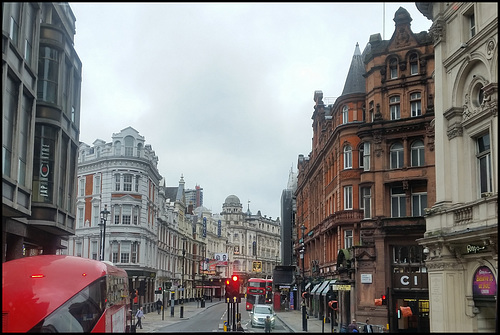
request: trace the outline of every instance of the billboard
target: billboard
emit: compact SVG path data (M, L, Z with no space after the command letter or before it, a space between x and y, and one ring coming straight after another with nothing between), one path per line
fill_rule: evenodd
M217 262L217 266L227 266L228 264L229 256L228 258L228 253L215 253L214 256L214 258Z

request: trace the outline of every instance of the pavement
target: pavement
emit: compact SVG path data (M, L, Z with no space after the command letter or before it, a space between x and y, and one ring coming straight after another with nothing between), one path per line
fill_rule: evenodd
M224 300L213 299L212 302L206 300L204 308L200 307L200 303L195 301L191 302L186 302L182 305L175 305L174 310L174 317L171 316L171 308L167 307L164 312L162 321L162 313L153 312L145 314L145 318L143 318L142 323L143 328L136 329L136 333L144 333L159 332L159 329L166 326L187 320L194 317L205 310L219 304L225 304ZM323 323L322 319L310 317L307 320L307 331L302 331L302 318L301 311L297 310L290 310L286 311L276 311L278 319L283 323L290 333L331 333L331 323ZM183 306L183 318L180 318L180 307ZM223 332L223 325L219 325L219 332ZM337 326L334 332L338 332Z

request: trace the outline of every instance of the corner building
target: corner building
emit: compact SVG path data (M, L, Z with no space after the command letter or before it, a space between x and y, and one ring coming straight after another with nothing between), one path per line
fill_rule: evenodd
M498 4L486 2L420 3L416 6L422 14L432 21L431 32L435 49L436 67L435 75L436 95L435 105L436 203L427 210L425 236L417 241L427 250L426 266L428 270L430 299L430 332L498 332L498 141Z
M394 15L395 30L390 40L382 40L380 34L370 36L369 42L363 52L356 46L342 95L332 103L319 90L314 93L313 133L312 150L308 158L299 154L298 167L296 230L298 236L302 237L300 227L304 226L305 289L310 293L307 303L309 314L320 319L330 317L329 299L337 300L339 308L334 314L340 328L346 327L354 317L361 326L367 318L377 331L389 328L389 332L429 332L429 297L423 249L416 240L424 236L425 228L424 210L435 202L434 137L433 118L434 80L434 53L432 39L427 32L414 33L411 29L412 17L401 6ZM412 310L412 315L401 315L408 306ZM387 305L379 304L382 294L386 296ZM301 246L299 242L296 246L297 255Z
M134 303L145 307L146 311L154 310L158 247L158 219L160 215L159 196L161 177L157 168L158 158L150 145L145 143L145 139L133 127L128 127L112 135L112 142L108 143L98 138L91 146L81 142L78 159L78 192L76 202L76 235L70 239L68 251L69 255L93 259L100 259L111 262L117 266L126 270L130 281L129 286L131 290L137 289L139 296ZM107 216L102 216L105 209L109 212Z

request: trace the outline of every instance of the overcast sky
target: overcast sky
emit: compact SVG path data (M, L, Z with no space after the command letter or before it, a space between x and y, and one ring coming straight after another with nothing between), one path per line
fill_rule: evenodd
M394 13L401 6L411 14L413 32L427 31L432 24L416 8L415 3L193 3L70 3L76 22L75 48L83 64L80 134L80 141L90 145L98 138L110 143L112 135L131 125L152 147L159 159L158 169L168 186L177 186L182 174L186 188L203 187L204 206L216 213L221 212L224 201L230 195L237 195L246 211L249 205L253 214L260 210L262 215L273 218L281 217L280 204L282 190L286 188L290 170L297 172L298 154L308 156L311 151L313 99L314 91L321 90L326 98L341 95L356 45L363 51L372 34L380 33L384 39L390 39L394 31Z

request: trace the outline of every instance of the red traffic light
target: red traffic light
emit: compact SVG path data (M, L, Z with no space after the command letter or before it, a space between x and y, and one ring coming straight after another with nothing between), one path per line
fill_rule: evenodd
M238 281L238 279L239 279L237 275L233 275L232 278L233 281Z

